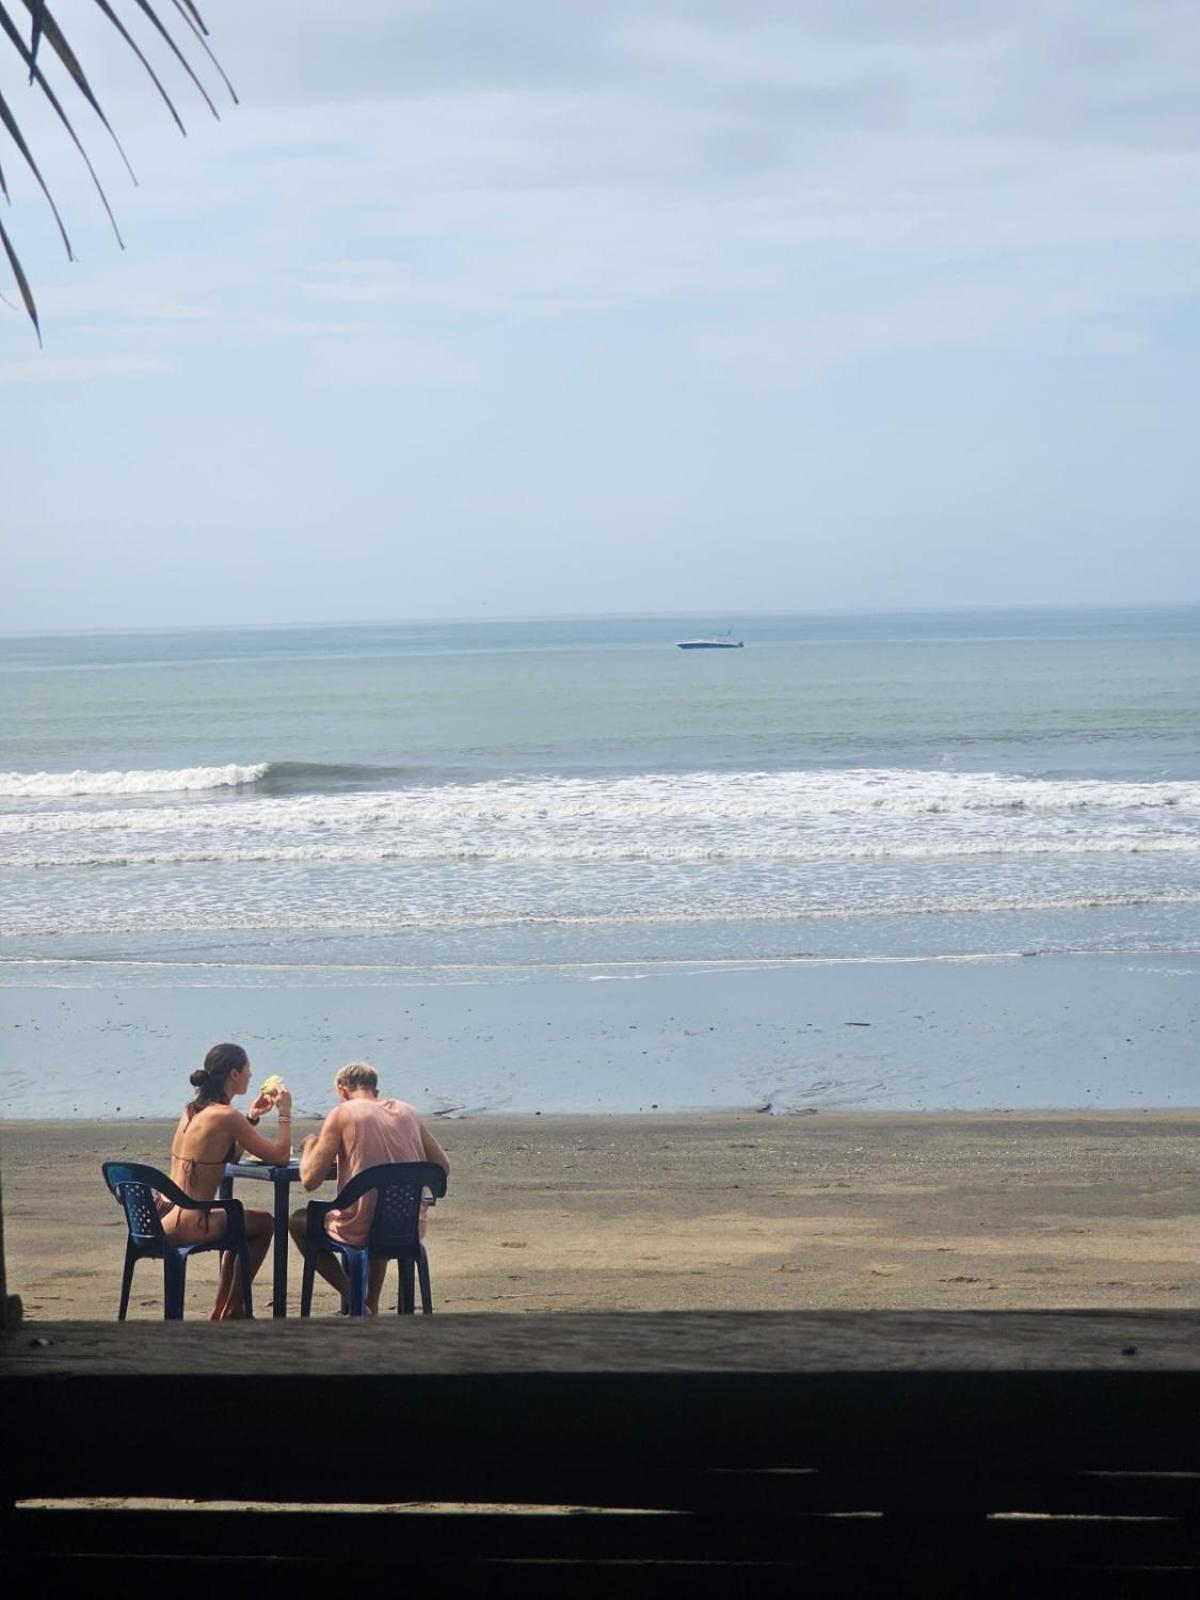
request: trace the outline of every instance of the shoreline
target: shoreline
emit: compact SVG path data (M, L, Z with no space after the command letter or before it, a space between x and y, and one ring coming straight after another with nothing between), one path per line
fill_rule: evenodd
M742 1308L1117 1309L1200 1306L1200 1109L1082 1112L823 1112L818 1115L493 1116L435 1120L451 1161L450 1191L430 1216L428 1243L436 1309L493 1312ZM121 1158L164 1166L172 1121L122 1119L0 1123L0 1146L9 1291L21 1295L30 1321L114 1317L125 1234L123 1219L100 1179L100 1161ZM135 1278L131 1317L161 1318L161 1272L144 1263ZM188 1318L206 1316L215 1277L214 1261L201 1255L189 1271ZM270 1204L262 1185L243 1183L236 1193L248 1206ZM297 1308L299 1269L293 1252L289 1288L292 1315ZM334 1314L333 1294L319 1291L314 1314ZM256 1283L261 1315L270 1279ZM297 1121L296 1143L318 1124Z
M484 1109L464 1113L417 1110L430 1126L470 1126L481 1124L562 1126L577 1123L584 1126L607 1122L633 1127L722 1124L750 1119L793 1121L819 1117L825 1122L901 1125L997 1123L1014 1119L1041 1123L1151 1120L1181 1122L1200 1117L1200 1099L1195 1105L1122 1107L996 1106L973 1109L921 1109L904 1111L870 1107L849 1109L816 1107L774 1110L746 1105L694 1110L654 1110L646 1113L602 1110L570 1113ZM0 1150L7 1133L48 1133L70 1127L173 1129L176 1117L121 1114L91 1116L7 1116L0 1119ZM307 1113L295 1118L313 1132L319 1127L319 1119Z
M273 975L225 970L201 983L129 981L129 972L92 973L91 981L9 983L0 998L14 1050L0 1072L0 1119L27 1121L46 1109L46 1084L69 1117L169 1116L181 1105L189 1071L217 1037L244 1044L258 1073L280 1072L292 1087L297 1111L315 1113L327 1104L333 1072L346 1059L370 1059L390 1086L427 1115L736 1114L740 1109L798 1113L868 1110L884 1113L1168 1108L1195 1100L1194 1042L1200 1017L1200 957L1151 955L1041 958L706 962L686 965L639 962L464 972L385 972L371 977L330 968Z

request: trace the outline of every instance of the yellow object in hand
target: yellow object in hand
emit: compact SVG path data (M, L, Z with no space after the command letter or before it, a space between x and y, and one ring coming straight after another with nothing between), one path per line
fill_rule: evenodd
M281 1075L270 1075L262 1083L260 1093L272 1099L276 1098L285 1085Z

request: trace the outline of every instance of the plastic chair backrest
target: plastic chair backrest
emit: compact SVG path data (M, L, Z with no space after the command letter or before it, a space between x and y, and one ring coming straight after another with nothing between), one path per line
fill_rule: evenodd
M178 1191L169 1178L158 1170L144 1165L107 1162L102 1165L103 1176L111 1191L123 1207L131 1239L138 1243L159 1243L165 1235L155 1200L156 1193L172 1198Z
M383 1255L391 1249L411 1249L418 1244L422 1194L427 1189L436 1199L445 1195L446 1175L440 1167L431 1162L383 1164L368 1168L357 1175L336 1198L334 1204L339 1210L374 1190L376 1199L367 1246L372 1253Z

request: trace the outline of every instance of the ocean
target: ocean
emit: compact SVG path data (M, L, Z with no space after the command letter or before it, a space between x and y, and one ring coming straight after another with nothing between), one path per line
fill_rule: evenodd
M0 641L0 982L16 1045L0 1072L0 1115L83 1115L177 1110L190 1068L216 1038L241 1037L266 1071L285 1070L318 1110L339 1061L368 1054L428 1111L878 1107L1189 1104L1200 937L1200 607L1137 609L456 622L6 638ZM730 626L744 650L679 652L676 640Z

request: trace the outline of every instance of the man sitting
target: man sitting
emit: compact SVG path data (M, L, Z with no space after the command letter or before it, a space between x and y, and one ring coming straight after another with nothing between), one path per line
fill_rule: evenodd
M334 1080L339 1103L326 1117L319 1134L306 1137L300 1150L300 1180L306 1192L317 1189L325 1179L331 1162L336 1161L336 1180L339 1193L360 1171L384 1163L433 1162L449 1174L448 1157L409 1103L379 1096L377 1071L366 1062L350 1062L338 1071ZM328 1213L324 1227L330 1236L357 1247L365 1245L370 1228L376 1196L370 1193L343 1211ZM316 1271L346 1299L350 1290L346 1276L333 1252L323 1251L317 1256ZM387 1262L370 1261L366 1312L377 1313ZM306 1235L306 1207L294 1211L288 1224L291 1236L303 1251ZM423 1207L420 1228L423 1237L425 1226Z

